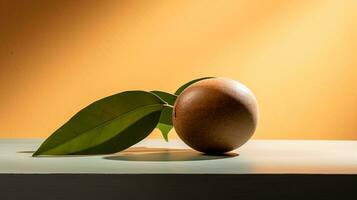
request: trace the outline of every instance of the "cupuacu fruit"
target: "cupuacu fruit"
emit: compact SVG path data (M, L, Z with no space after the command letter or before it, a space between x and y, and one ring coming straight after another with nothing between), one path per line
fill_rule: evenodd
M193 84L184 90L178 97L174 105L173 118L174 127L179 137L189 146L195 150L209 154L220 154L228 152L239 147L248 141L252 136L256 128L258 119L258 108L256 99L253 93L243 84L234 80L223 78L209 78Z

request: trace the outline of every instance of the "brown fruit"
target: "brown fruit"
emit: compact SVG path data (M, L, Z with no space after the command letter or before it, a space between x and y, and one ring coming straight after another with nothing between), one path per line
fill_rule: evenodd
M258 110L256 100L252 92L244 85L234 80L223 78L212 78L203 80L193 84L184 90L177 99L174 106L173 119L173 123L176 131L180 138L189 146L198 151L210 154L215 154L224 153L235 149L247 142L251 137L256 129L258 114Z

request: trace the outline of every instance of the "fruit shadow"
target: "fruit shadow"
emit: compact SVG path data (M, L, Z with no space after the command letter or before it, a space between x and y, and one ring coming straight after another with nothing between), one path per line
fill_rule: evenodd
M187 149L162 148L139 147L133 147L118 153L108 156L102 158L107 160L126 161L195 161L210 160L225 159L235 157L240 155L232 152L218 155L209 155L198 152L193 150Z

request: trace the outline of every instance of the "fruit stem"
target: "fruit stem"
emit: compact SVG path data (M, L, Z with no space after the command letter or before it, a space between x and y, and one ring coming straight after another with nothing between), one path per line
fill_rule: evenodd
M164 104L163 107L168 107L173 108L174 106L168 104Z

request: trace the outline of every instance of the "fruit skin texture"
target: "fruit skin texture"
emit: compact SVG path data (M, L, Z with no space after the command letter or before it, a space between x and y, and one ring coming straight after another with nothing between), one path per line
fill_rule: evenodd
M183 91L177 99L174 106L173 119L174 128L181 139L188 145L195 150L209 154L219 154L231 151L239 147L248 141L251 137L256 129L258 118L258 109L256 99L253 93L244 85L236 81L225 78L211 78L194 83Z

